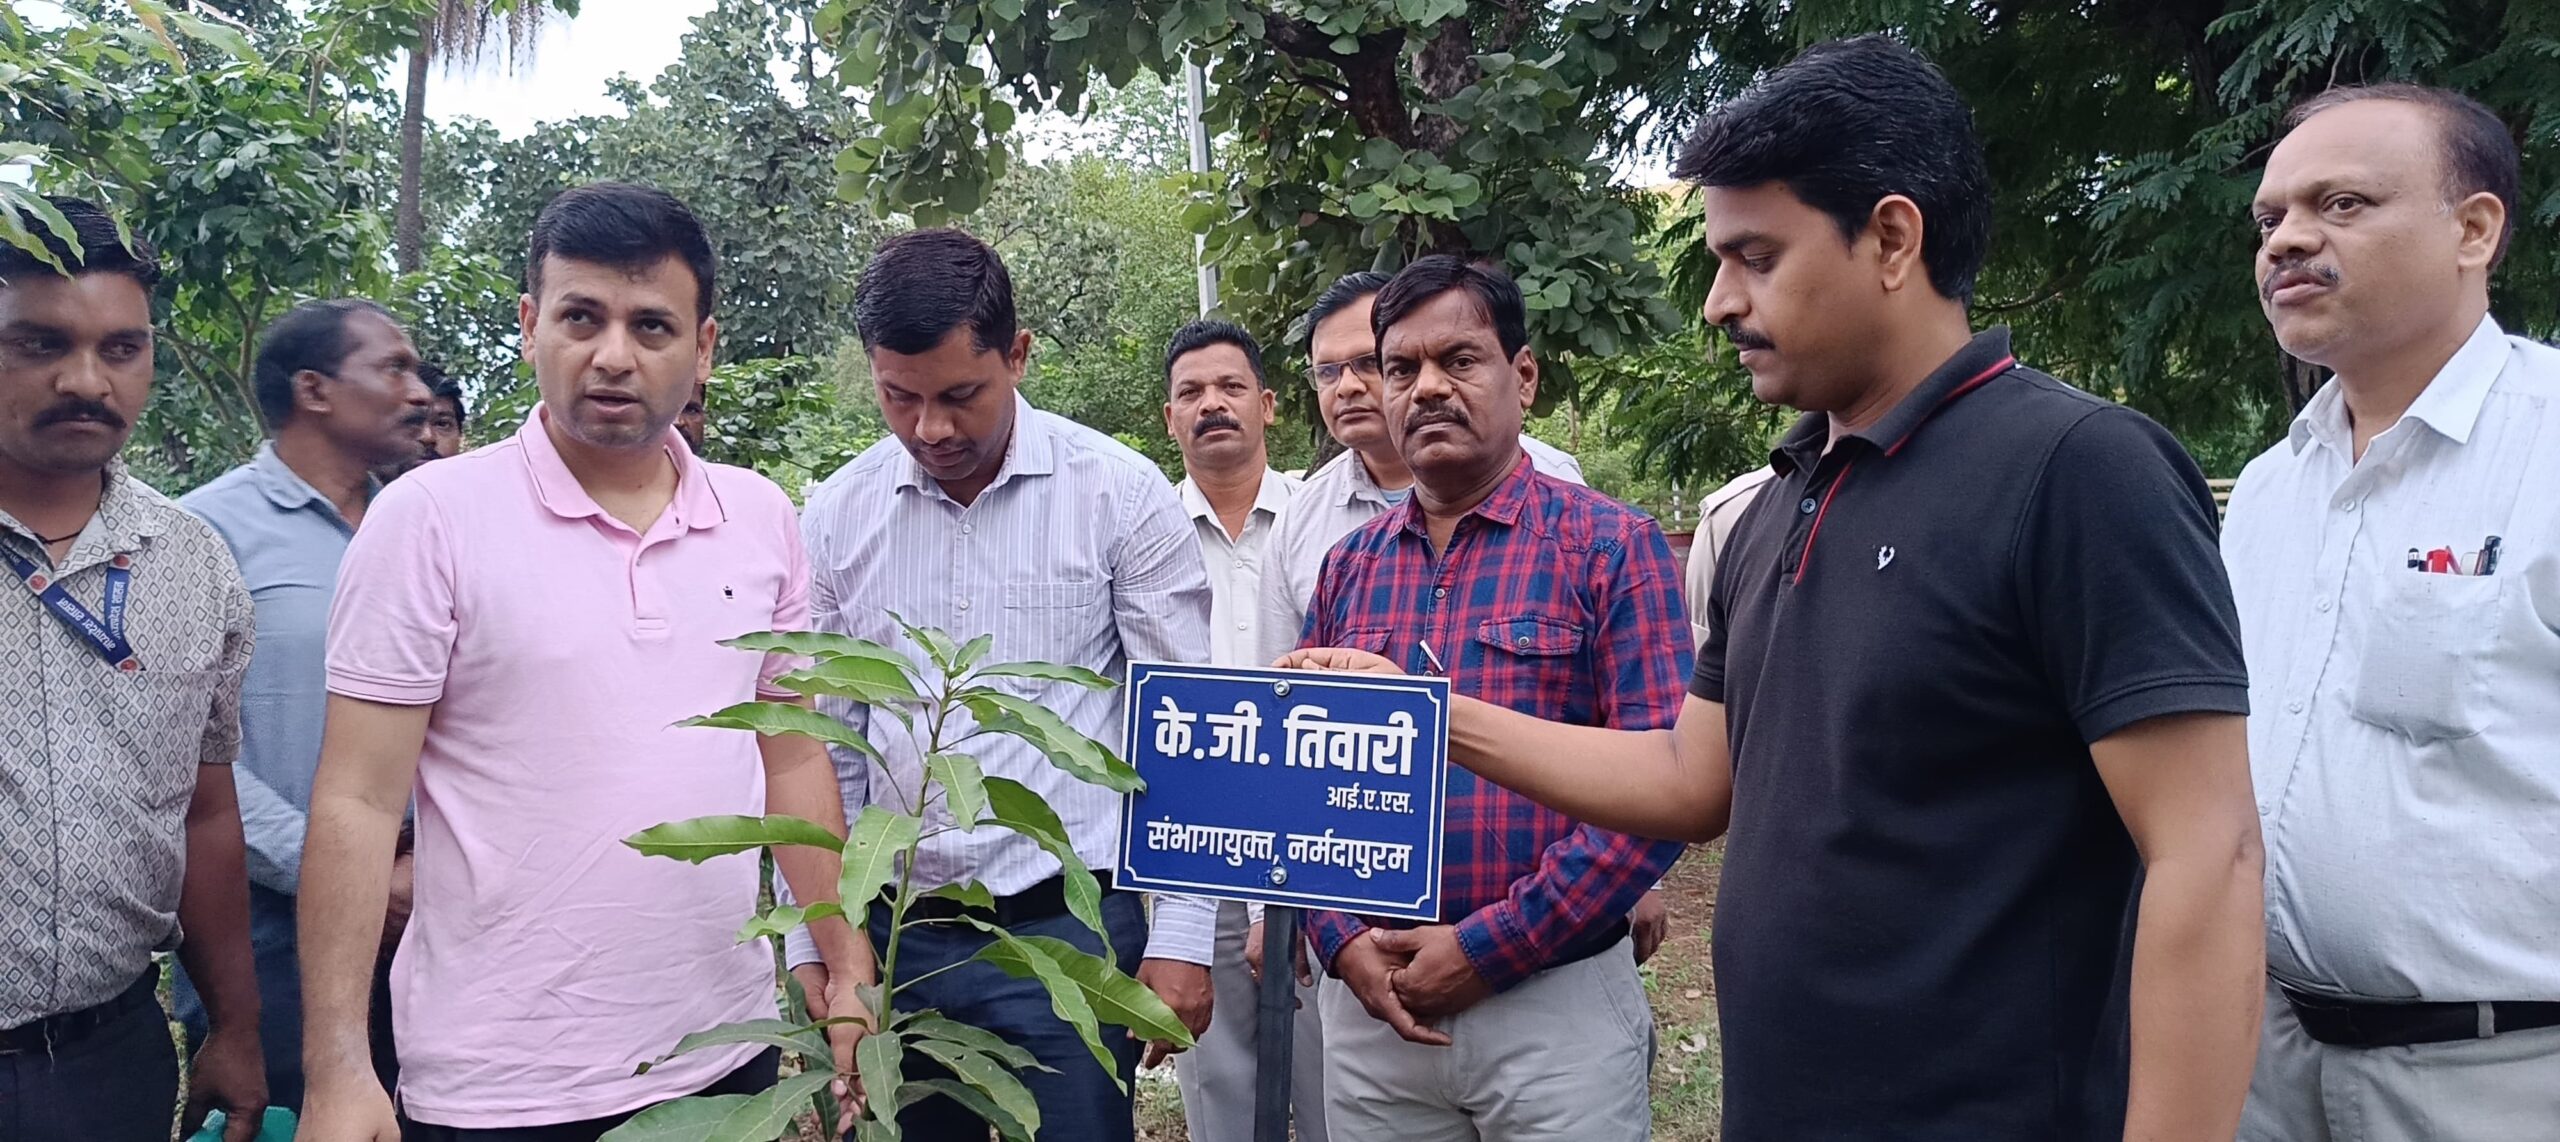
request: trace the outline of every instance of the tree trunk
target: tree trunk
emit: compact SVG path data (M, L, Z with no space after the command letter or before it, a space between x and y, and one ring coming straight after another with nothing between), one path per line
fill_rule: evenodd
M400 164L394 238L396 269L405 274L422 269L424 228L421 198L423 170L424 101L431 59L427 31L422 28L419 42L411 51L400 132Z

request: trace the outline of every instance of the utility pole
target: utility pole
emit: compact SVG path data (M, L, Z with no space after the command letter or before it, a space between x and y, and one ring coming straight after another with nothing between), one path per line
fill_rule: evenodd
M1264 968L1257 989L1255 1142L1286 1142L1290 1141L1294 1034L1296 1008L1294 948L1298 941L1299 909L1273 905L1265 909L1263 955ZM1211 173L1209 137L1205 123L1206 69L1196 62L1185 66L1185 124L1189 147L1189 169L1197 176ZM1218 270L1206 261L1204 236L1194 236L1199 310L1204 317L1216 311L1219 301Z

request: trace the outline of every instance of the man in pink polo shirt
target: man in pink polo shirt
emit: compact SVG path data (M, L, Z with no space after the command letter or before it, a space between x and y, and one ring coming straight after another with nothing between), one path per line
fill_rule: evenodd
M832 763L817 744L672 724L749 698L792 699L771 684L792 663L717 646L737 634L806 625L808 573L791 504L774 484L748 471L697 460L670 426L713 358L713 251L682 203L658 190L601 183L559 195L534 223L520 323L542 402L513 439L412 473L381 494L346 553L329 636L327 720L306 852L302 918L308 1142L591 1142L642 1108L683 1095L756 1091L775 1081L776 1054L752 1045L701 1050L636 1075L688 1033L777 1012L771 948L735 937L756 906L758 861L744 854L693 865L638 855L620 841L650 824L712 814L788 813L843 831ZM373 1075L366 1040L367 999L396 837L414 788L417 817L413 914L392 966L392 1003L401 1069L399 1115ZM853 1012L872 957L841 921L822 937L829 966L847 973L832 1009ZM833 856L801 847L778 855L799 900L833 900L838 868ZM839 1068L848 1066L853 1034L841 1028Z

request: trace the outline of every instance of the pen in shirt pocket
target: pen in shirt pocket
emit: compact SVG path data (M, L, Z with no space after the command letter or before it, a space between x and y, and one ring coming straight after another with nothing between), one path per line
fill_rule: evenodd
M1448 675L1447 668L1434 651L1427 641L1418 639L1417 646L1431 674L1444 677Z

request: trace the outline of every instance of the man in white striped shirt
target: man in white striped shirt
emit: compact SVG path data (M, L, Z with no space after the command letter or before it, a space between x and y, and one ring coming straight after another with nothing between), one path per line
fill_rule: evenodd
M916 230L883 244L856 285L856 319L892 435L817 487L802 516L812 570L812 627L895 646L906 642L891 614L965 640L993 637L989 661L1039 661L1084 667L1117 679L1129 660L1207 662L1210 588L1189 520L1171 486L1150 461L1102 434L1031 407L1018 393L1032 337L1018 326L1009 274L993 249L956 230ZM1040 1109L1042 1142L1129 1142L1135 1132L1128 1093L1139 1047L1112 1033L1118 1084L1052 1010L1044 987L968 960L989 942L965 923L917 926L903 934L898 967L903 982L934 972L900 997L993 1032L1055 1070L1021 1073ZM1020 936L1049 935L1095 955L1103 943L1065 910L1057 861L1011 830L985 828L927 837L912 871L919 889L978 882L997 897L990 919ZM1137 896L1106 890L1102 911L1120 967L1152 987L1196 1034L1209 1023L1213 904L1159 897L1150 926ZM969 746L988 774L1025 783L1057 811L1081 860L1099 870L1116 864L1118 795L1074 779L1017 739L988 735ZM821 707L867 735L883 756L878 763L839 747L835 755L849 815L875 800L897 808L919 788L921 761L904 725L846 701ZM984 681L1053 710L1073 728L1117 750L1122 741L1119 696L1037 679L1004 677ZM900 1115L908 1138L986 1139L987 1125L948 1099L928 1099ZM790 961L805 984L822 980L824 969L795 944ZM917 916L962 916L958 904L936 897L908 914ZM927 810L926 830L953 823L940 802ZM885 916L874 914L873 946L886 944Z

